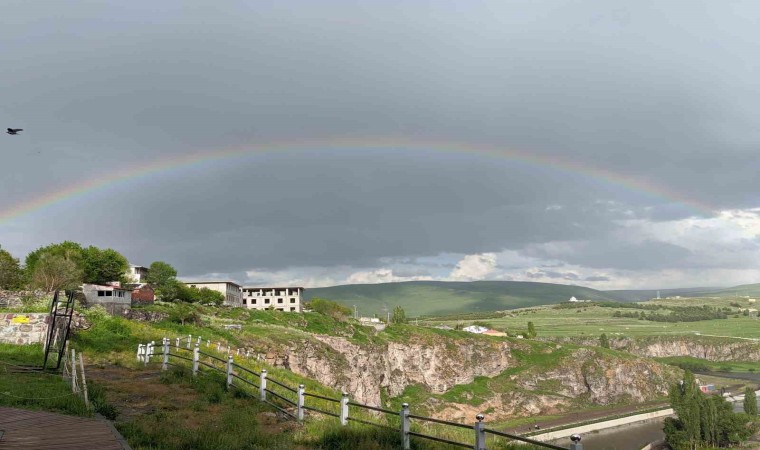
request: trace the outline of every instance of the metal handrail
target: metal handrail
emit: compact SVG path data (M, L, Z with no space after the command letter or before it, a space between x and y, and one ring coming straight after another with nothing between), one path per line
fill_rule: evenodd
M347 420L350 421L378 427L387 429L395 431L399 431L397 427L393 427L386 425L381 424L352 417L348 417Z
M305 391L304 396L316 398L336 403L340 403L341 401L339 400L314 394Z
M340 416L339 414L326 411L316 408L304 405L303 408L307 410L318 412L326 415L339 418Z
M567 450L567 448L551 444L520 436L506 433L486 428L484 431L486 433L490 433L494 435L524 442L539 446L550 448L556 450Z
M411 418L426 421L457 427L464 428L472 431L473 426L459 423L446 421L429 417L420 416L409 414L408 417Z
M410 436L414 436L426 439L457 446L468 448L473 448L472 444L467 444L459 442L431 436L419 433L409 431L408 433Z
M297 393L298 391L282 383L270 378L267 378L267 380L289 391L293 393Z
M248 384L258 389L261 387L257 385L252 382L241 377L233 373L232 375L233 377L238 379L243 382Z
M348 405L372 410L380 412L387 414L398 415L399 413L398 411L394 411L388 410L381 408L362 404L353 402L348 402Z
M257 373L251 370L239 365L235 363L233 363L233 366L241 370L249 373L255 376L260 376L260 373Z
M297 404L291 400L275 392L268 389L265 389L266 392L273 395L278 398L294 406L297 406Z

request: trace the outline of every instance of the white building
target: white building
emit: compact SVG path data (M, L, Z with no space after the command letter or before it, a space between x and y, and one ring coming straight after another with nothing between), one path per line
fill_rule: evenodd
M114 314L130 307L132 299L132 288L122 288L118 286L112 285L83 284L82 289L88 306L101 305L110 313Z
M303 287L242 287L242 306L251 309L263 310L271 307L279 311L298 312L302 312Z
M132 279L134 283L139 283L137 284L145 283L148 273L149 269L147 267L136 265L130 264L128 276Z
M185 281L184 283L188 285L199 289L206 288L219 292L225 296L224 304L230 306L238 307L243 306L241 291L241 286L233 281Z
M576 297L572 296L569 300L569 302L579 302L579 301Z
M473 325L465 327L461 330L468 332L478 334L482 334L490 329L488 329L488 328L476 325Z

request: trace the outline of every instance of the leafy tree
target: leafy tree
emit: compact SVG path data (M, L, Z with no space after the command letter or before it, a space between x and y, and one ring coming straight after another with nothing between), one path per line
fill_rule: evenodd
M218 306L223 304L225 297L222 293L205 287L198 289L197 299L199 303L204 304L213 304Z
M86 283L99 284L104 284L115 281L126 282L126 274L129 268L128 260L118 252L112 249L101 249L91 246L84 250L82 256L84 276L82 280Z
M183 303L179 303L172 309L169 315L170 321L184 325L187 323L200 324L201 318L197 311L195 311L192 307L188 305Z
M604 333L603 332L600 336L600 345L602 348L606 348L609 349L610 347L609 340L606 334Z
M536 333L535 327L532 321L529 321L527 325L528 328L526 337L530 339L535 338L537 335L537 331Z
M391 323L396 324L402 324L407 322L407 320L404 309L399 305L394 308L391 318Z
M23 283L24 273L20 266L19 260L15 258L8 252L0 247L0 289L19 289Z
M685 442L688 447L695 447L701 439L700 404L699 398L701 393L698 389L694 376L690 371L685 371L682 381L678 384L672 386L669 393L669 397L671 402L671 406L675 412L681 424L680 428L685 434ZM683 448L683 443L681 443L681 447L677 447L668 441L672 448Z
M169 284L176 280L177 273L176 269L169 264L161 261L155 261L150 265L147 277L146 278L146 282L150 284L157 289L165 288Z
M751 388L746 386L745 391L745 396L743 406L745 413L751 416L755 416L758 414L756 392Z
M63 289L70 289L74 288L82 282L82 273L74 261L58 255L54 254L43 253L36 262L34 271L32 275L31 283L33 287L42 289L48 292Z
M84 250L80 244L70 241L65 241L57 244L51 244L47 246L38 248L27 255L25 261L25 269L30 277L34 274L36 267L40 260L43 254L59 256L74 262L81 271L83 259Z
M316 312L339 320L343 319L351 314L351 309L331 300L319 298L312 298L308 305L308 308Z

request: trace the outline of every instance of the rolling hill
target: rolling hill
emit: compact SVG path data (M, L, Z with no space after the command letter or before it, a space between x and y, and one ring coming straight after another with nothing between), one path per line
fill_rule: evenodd
M579 299L606 301L619 301L618 297L594 289L578 286L545 283L501 281L448 282L436 281L413 281L396 283L343 285L331 287L307 289L305 295L307 300L317 297L330 299L352 308L355 305L360 315L367 316L377 315L382 316L399 304L409 317L495 311L558 303L564 302L574 296Z

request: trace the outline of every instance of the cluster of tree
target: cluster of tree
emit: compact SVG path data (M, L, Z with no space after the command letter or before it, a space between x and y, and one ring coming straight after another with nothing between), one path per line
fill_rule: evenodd
M691 372L686 371L681 383L672 386L669 393L671 405L678 418L666 418L664 424L664 429L667 444L674 450L681 450L694 449L702 447L723 447L734 446L748 439L754 432L754 418L747 414L733 413L732 405L719 395L705 395L699 389ZM754 412L756 416L756 403Z
M610 347L609 339L605 333L602 333L600 336L600 347L609 349Z
M222 293L206 288L196 288L185 284L176 279L177 273L176 269L169 264L161 261L156 261L151 264L148 271L146 282L153 286L156 297L160 300L169 302L178 301L189 303L195 303L221 305L224 301L225 297Z
M61 243L38 248L27 255L23 268L17 259L4 250L0 250L0 289L17 289L27 286L37 289L42 289L49 292L53 290L71 288L83 283L103 284L113 281L127 281L126 274L129 266L126 258L114 249L101 249L95 246L83 247L77 243L66 241Z
M644 311L632 312L628 312L614 311L613 317L631 318L660 322L689 322L719 319L726 319L727 315L724 310L717 308L712 308L706 305L702 306L672 307L669 314L664 314L652 312L646 313Z
M534 339L537 335L537 331L536 333L535 327L532 321L527 322L527 332L525 337L529 339Z
M396 306L393 311L390 320L392 324L400 324L407 323L407 320L404 309L400 306Z

